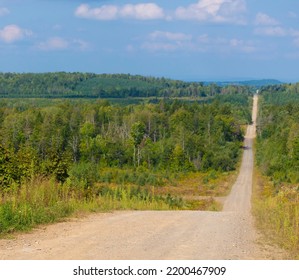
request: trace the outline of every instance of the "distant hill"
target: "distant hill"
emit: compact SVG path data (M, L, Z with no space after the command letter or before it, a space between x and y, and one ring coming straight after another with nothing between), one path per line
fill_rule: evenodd
M280 81L275 79L260 79L262 80L257 80L239 81L231 81L219 82L215 82L217 85L222 86L235 85L244 86L248 86L258 88L265 86L276 85L284 84ZM209 84L208 82L207 84Z
M120 98L152 97L175 98L198 98L213 97L218 95L243 93L247 94L253 89L245 86L260 84L258 86L273 84L268 80L263 82L259 81L253 82L239 82L212 83L206 84L202 82L188 82L163 78L147 77L139 75L121 74L109 74L77 73L55 72L53 73L0 73L0 97L5 98L41 98Z

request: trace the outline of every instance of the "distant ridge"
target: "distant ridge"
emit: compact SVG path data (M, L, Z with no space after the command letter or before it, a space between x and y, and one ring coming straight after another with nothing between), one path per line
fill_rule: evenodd
M209 84L214 83L220 86L236 85L245 86L250 86L259 88L264 86L275 85L279 85L284 83L280 81L275 79L260 79L262 80L257 80L239 81L234 81L216 82L208 82L205 84Z
M281 84L281 81L271 79L263 80L234 81L220 82L188 82L163 78L148 77L139 75L123 74L105 74L83 73L78 72L72 73L62 72L40 73L0 73L0 98L22 98L26 97L37 98L120 98L162 97L164 98L183 97L197 97L202 98L215 96L224 92L232 94L235 93L243 93L247 94L264 86L271 86Z

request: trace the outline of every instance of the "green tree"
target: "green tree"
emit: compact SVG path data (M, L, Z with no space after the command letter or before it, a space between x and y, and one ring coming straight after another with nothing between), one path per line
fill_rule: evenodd
M143 140L145 136L146 129L144 123L139 122L135 122L132 126L131 128L131 132L130 133L134 148L133 158L134 166L136 166L136 161L138 166L140 165L141 155L141 145Z

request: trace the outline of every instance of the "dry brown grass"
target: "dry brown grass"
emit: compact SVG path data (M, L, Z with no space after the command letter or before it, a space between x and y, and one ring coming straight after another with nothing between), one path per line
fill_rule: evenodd
M219 197L228 195L234 182L236 179L238 171L222 173L215 172L211 172L203 173L198 172L196 173L191 173L182 177L173 185L169 185L157 188L156 189L156 194L164 194L171 193L169 194L185 197L198 197L202 196L209 197Z
M286 183L276 186L268 178L264 176L256 169L254 172L254 178L253 213L255 217L257 227L263 234L267 240L267 241L275 244L288 251L288 258L295 259L299 259L299 187Z
M154 191L156 195L162 195L162 196L170 194L171 196L184 198L183 199L186 205L186 209L190 210L213 211L219 211L222 209L222 205L223 197L227 196L229 193L233 184L235 181L238 174L238 170L230 172L222 173L213 171L204 173L200 172L195 173L191 173L183 176L179 179L172 185L168 185L161 187L156 187Z

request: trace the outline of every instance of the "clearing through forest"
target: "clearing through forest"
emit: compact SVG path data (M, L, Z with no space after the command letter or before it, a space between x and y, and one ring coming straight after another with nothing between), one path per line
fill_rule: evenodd
M245 141L245 147L239 175L229 196L225 199L223 212L180 211L130 211L94 214L84 218L41 227L27 234L18 234L14 240L0 240L0 259L85 259L116 260L127 259L131 260L178 259L208 259L268 259L283 258L275 249L263 246L258 242L258 235L254 227L251 212L251 202L253 159L252 143L255 136L255 128L257 112L258 97L255 95L253 109L253 124L248 126Z

